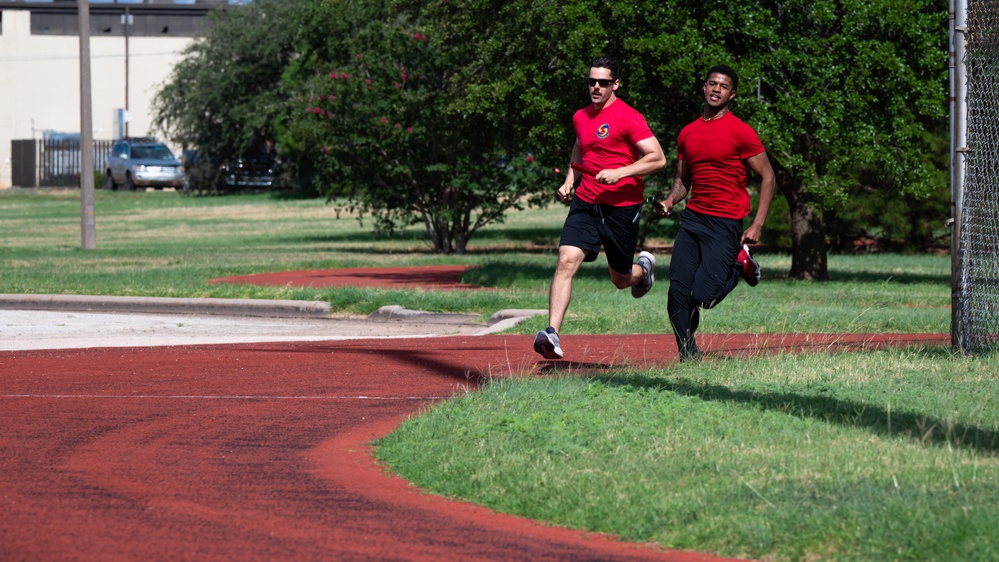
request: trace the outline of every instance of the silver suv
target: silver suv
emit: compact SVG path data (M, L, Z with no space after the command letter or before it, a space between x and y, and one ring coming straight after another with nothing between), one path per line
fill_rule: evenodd
M120 187L130 191L138 187L170 187L179 188L183 186L185 176L181 162L175 157L166 145L151 139L123 139L114 143L107 161L104 184L105 189L114 190Z

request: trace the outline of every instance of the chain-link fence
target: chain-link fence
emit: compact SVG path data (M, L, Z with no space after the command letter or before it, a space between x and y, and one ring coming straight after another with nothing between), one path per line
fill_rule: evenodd
M954 218L959 222L959 247L957 259L955 307L953 333L955 346L968 353L999 350L999 7L994 0L967 0L964 67L967 93L966 97L965 142L963 185L956 186L962 192L960 214Z

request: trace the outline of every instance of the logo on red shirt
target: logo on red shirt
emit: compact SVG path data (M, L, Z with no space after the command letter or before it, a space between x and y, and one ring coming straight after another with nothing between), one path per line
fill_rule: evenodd
M610 132L610 125L606 123L599 126L596 134L597 138L602 139L607 138Z

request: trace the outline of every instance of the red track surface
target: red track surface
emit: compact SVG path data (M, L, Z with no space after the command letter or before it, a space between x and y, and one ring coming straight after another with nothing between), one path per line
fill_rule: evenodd
M528 335L199 346L0 352L0 454L0 560L137 560L141 559L328 560L716 560L709 555L661 550L553 527L422 493L374 464L367 444L434 401L477 386L483 376L521 376L548 370L554 363L536 360ZM566 360L555 364L579 373L675 363L677 351L671 335L565 336ZM895 336L704 336L699 340L706 355L947 342L947 335Z
M378 268L359 268L289 271L227 277L210 280L211 283L250 284L273 286L321 287L334 286L376 286L384 288L410 289L417 288L436 290L483 289L479 287L461 283L462 276L469 266L451 266Z

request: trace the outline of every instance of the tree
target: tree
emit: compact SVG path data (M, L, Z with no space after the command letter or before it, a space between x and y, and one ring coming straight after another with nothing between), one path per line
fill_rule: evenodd
M213 12L210 31L185 49L183 58L174 68L170 77L155 97L155 125L172 140L187 149L197 150L217 165L241 157L251 157L264 150L273 156L276 151L274 121L285 109L285 97L280 88L282 75L289 61L298 51L298 38L310 9L309 3L304 0L258 0L245 6L233 6Z
M792 278L821 279L828 278L823 209L841 207L855 185L879 186L903 197L923 198L942 186L934 157L935 136L946 118L946 7L930 1L797 1L780 3L764 2L757 9L743 12L740 19L728 20L723 36L729 41L748 87L743 89L739 106L766 140L778 179L778 187L789 204L792 228Z
M789 214L793 278L824 279L828 276L824 210L844 209L848 200L875 189L916 201L943 187L935 150L946 115L946 8L929 0L786 0L751 0L734 4L715 0L604 2L596 0L325 0L258 0L249 7L229 11L203 42L196 44L161 94L163 109L158 120L183 143L227 154L228 146L244 149L280 136L281 146L305 177L315 177L331 197L345 197L385 231L413 222L424 224L436 250L463 253L469 238L484 225L501 220L505 211L531 202L542 204L559 179L542 173L539 161L548 169L565 165L572 142L571 115L586 102L583 81L590 58L605 54L619 57L623 67L621 96L644 113L665 147L700 112L703 72L712 64L727 63L739 70L742 80L733 110L759 132L773 163ZM672 182L669 174L657 174L647 183L653 192ZM772 215L768 225L785 218Z
M867 2L860 0L759 0L737 3L695 0L606 3L588 0L550 2L454 0L430 4L430 11L447 29L451 42L475 44L477 56L459 75L466 91L461 106L488 116L495 122L504 118L526 122L523 133L548 148L565 146L559 139L574 108L566 93L585 71L586 60L600 53L619 57L625 69L622 93L645 114L663 145L700 112L703 72L713 64L727 63L739 70L741 79L734 111L758 130L777 172L778 188L787 201L791 221L792 278L825 279L828 274L823 209L841 206L856 184L877 185L903 196L921 198L942 186L932 157L934 140L946 115L946 7L928 0Z
M381 3L350 2L329 4L356 24L345 35L333 37L325 56L304 57L287 72L285 87L296 92L291 98L292 111L283 126L282 143L299 162L308 163L331 198L343 197L364 215L372 215L378 232L389 233L400 226L422 224L436 252L465 254L469 239L483 226L501 221L508 210L541 203L538 187L555 179L545 173L519 137L508 135L509 128L494 127L480 115L462 111L452 103L460 91L454 77L471 59L468 45L448 45L434 38L435 31L410 15L377 10ZM363 10L369 19L356 18L356 10Z
M525 139L545 162L567 163L574 140L572 117L575 111L589 102L585 81L591 59L604 54L618 56L622 65L622 85L617 94L646 114L654 131L663 131L662 110L656 111L653 106L676 107L656 94L662 89L652 89L644 64L629 41L647 34L651 25L644 20L669 11L659 6L651 13L634 8L632 3L612 3L589 0L563 2L457 0L426 3L415 0L401 0L400 5L411 13L419 13L438 30L442 40L452 47L469 46L472 51L469 61L457 72L454 80L458 95L453 96L452 105L457 111L483 119L492 127L504 129L507 136ZM677 55L682 48L682 41L677 41Z

